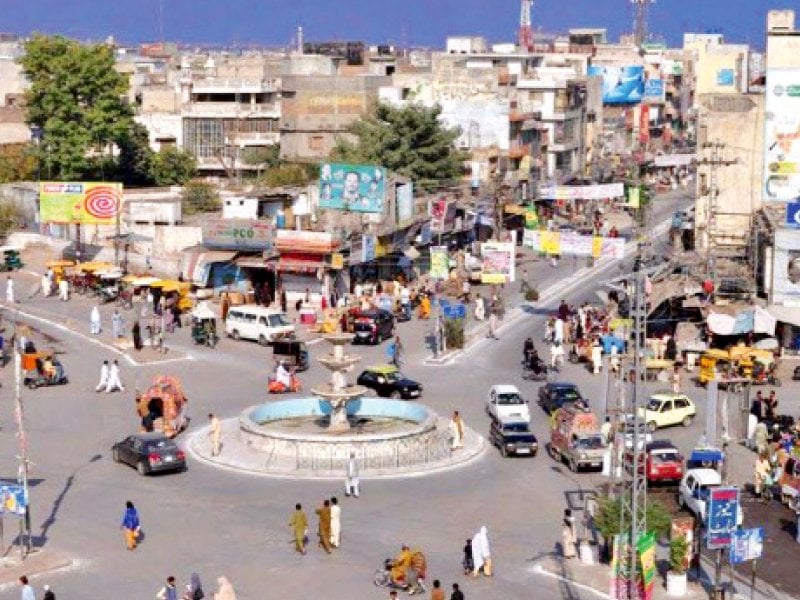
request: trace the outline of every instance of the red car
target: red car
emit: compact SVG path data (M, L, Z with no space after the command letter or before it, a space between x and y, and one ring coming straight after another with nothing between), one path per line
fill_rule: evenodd
M670 440L656 440L647 444L644 471L648 484L667 483L677 483L682 479L684 472L684 458ZM629 466L633 456L627 451L624 463Z

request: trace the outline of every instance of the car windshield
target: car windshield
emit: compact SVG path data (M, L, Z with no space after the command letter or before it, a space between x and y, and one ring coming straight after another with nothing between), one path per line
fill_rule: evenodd
M497 398L498 404L509 405L517 405L524 404L524 401L519 394L515 393L498 393Z
M580 394L573 388L556 388L555 393L558 397L563 399L566 401L575 401L581 398Z
M510 435L506 436L506 438L509 442L528 443L533 443L537 441L534 435L530 433L526 434L520 433L513 433Z
M402 379L407 379L400 371L390 371L383 374L389 382L396 382Z
M676 451L669 451L663 452L655 452L651 454L652 460L656 464L664 464L669 463L680 462L680 454Z
M281 326L287 326L292 324L288 320L285 315L281 313L281 314L270 315L269 319L270 321L270 325L274 327Z
M146 448L148 452L161 451L168 450L172 450L177 449L175 445L172 441L165 439L159 440L151 441L147 442Z
M604 447L603 436L598 434L596 435L585 436L579 437L576 441L576 448L583 450L589 450L600 449Z
M662 403L662 401L657 399L650 399L647 405L647 410L655 411L659 411Z
M525 423L519 422L521 423L508 423L503 425L503 430L506 432L516 433L525 432L529 432L529 426Z

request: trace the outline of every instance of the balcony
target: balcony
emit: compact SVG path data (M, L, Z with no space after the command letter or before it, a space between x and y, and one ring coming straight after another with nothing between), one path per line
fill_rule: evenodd
M202 93L206 94L221 93L251 93L255 94L266 93L274 93L280 90L280 79L272 79L259 81L253 80L244 80L221 78L205 78L192 80L192 89L193 93Z
M182 115L192 117L200 117L244 119L251 117L273 118L278 119L281 117L280 103L257 104L230 102L192 102L182 107Z

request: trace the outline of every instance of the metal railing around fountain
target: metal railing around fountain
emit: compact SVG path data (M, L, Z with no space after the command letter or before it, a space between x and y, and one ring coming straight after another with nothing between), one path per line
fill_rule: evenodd
M385 470L394 470L447 460L451 454L449 437L446 431L435 430L422 437L395 440L388 449L385 442L372 447L368 444L361 445L357 456L362 475ZM325 447L298 443L295 447L296 470L309 471L321 474L344 473L349 459L349 448L331 446Z

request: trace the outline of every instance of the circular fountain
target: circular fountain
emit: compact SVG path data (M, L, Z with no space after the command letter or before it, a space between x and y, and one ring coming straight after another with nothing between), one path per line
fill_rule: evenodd
M357 457L362 477L398 476L425 473L469 462L483 452L485 443L482 437L467 429L463 448L451 452L447 421L423 404L365 396L367 388L347 383L346 375L362 357L347 353L345 347L354 337L343 332L323 336L331 347L330 351L316 360L330 370L330 380L311 389L312 397L269 402L244 409L239 418L223 421L223 449L219 456L212 457L207 429L201 430L192 438L190 449L197 457L219 465L272 476L299 477L342 477L352 452Z

